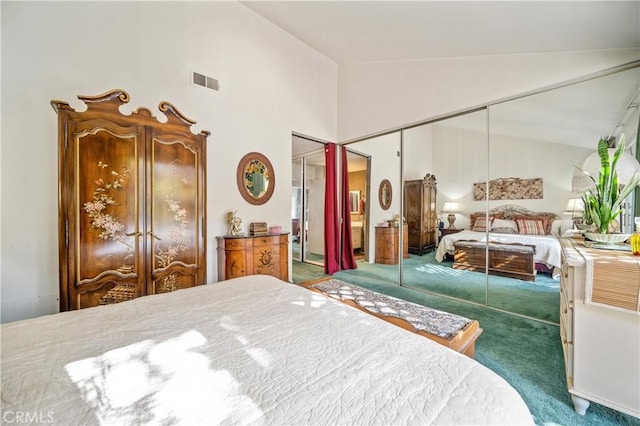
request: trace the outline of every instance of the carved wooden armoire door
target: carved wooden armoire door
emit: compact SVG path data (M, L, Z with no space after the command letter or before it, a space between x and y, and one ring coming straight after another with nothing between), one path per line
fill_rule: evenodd
M51 101L58 114L59 136L59 163L60 311L119 302L146 295L202 284L206 281L205 208L205 143L208 132L193 134L189 129L194 122L185 117L169 103L163 102L160 107L167 117L166 123L160 123L147 108L139 108L130 115L122 115L117 108L130 100L127 92L117 90L93 97L79 97L89 107L83 112L77 112L64 102Z
M404 213L408 228L408 249L410 253L422 255L435 249L436 241L436 232L438 224L436 209L437 184L435 176L431 174L427 174L423 179L417 180L409 180L405 181L404 192Z

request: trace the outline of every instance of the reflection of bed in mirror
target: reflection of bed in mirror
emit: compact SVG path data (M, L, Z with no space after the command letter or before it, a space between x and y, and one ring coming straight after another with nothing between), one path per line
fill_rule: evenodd
M559 278L559 272L561 264L561 248L558 237L560 233L559 226L560 222L554 213L542 212L534 212L522 207L513 205L503 205L489 211L488 220L484 212L471 213L471 229L444 236L440 241L436 255L436 260L441 263L447 255L454 256L456 249L456 245L471 247L478 244L467 244L471 241L482 243L486 243L488 238L490 251L502 254L506 253L516 262L526 265L527 257L533 255L535 269L529 275L535 276L536 271L549 273L555 278ZM489 233L485 232L488 223Z

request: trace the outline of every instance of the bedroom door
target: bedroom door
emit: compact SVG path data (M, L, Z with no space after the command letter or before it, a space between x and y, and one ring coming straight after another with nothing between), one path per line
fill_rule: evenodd
M129 98L125 92L114 91L95 97L79 97L89 105L86 112L76 112L66 103L59 101L51 102L58 113L59 131L59 199L60 311L121 302L145 295L170 291L205 283L205 149L206 131L196 136L189 129L192 123L166 102L160 106L167 114L167 123L160 123L144 107L128 116L121 115L117 108Z

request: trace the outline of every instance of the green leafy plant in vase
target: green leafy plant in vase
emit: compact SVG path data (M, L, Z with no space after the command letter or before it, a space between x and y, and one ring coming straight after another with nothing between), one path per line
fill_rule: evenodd
M597 151L601 161L599 175L597 180L582 170L593 181L594 187L581 194L584 205L584 220L586 224L591 224L595 234L609 234L613 231L612 226L622 211L622 205L625 200L640 183L640 174L636 171L624 187L619 185L616 169L618 161L625 149L625 137L623 133L617 147L610 158L607 140L600 138Z

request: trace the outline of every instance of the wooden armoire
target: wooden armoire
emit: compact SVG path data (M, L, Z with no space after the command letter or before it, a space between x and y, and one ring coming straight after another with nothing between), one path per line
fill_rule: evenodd
M435 176L431 174L427 174L423 179L405 181L404 190L404 214L408 228L408 249L410 253L420 255L434 250L436 246L436 242L438 225L438 217L436 211L437 181Z
M129 100L129 95L123 90L114 90L98 96L78 96L87 106L86 111L75 111L68 103L55 100L51 103L58 115L59 153L59 224L60 310L63 311L119 302L146 295L166 292L202 284L206 282L206 148L205 143L209 132L193 133L190 128L195 122L186 117L169 102L160 102L159 109L166 117L166 122L161 122L147 108L140 108L126 116L118 109Z

